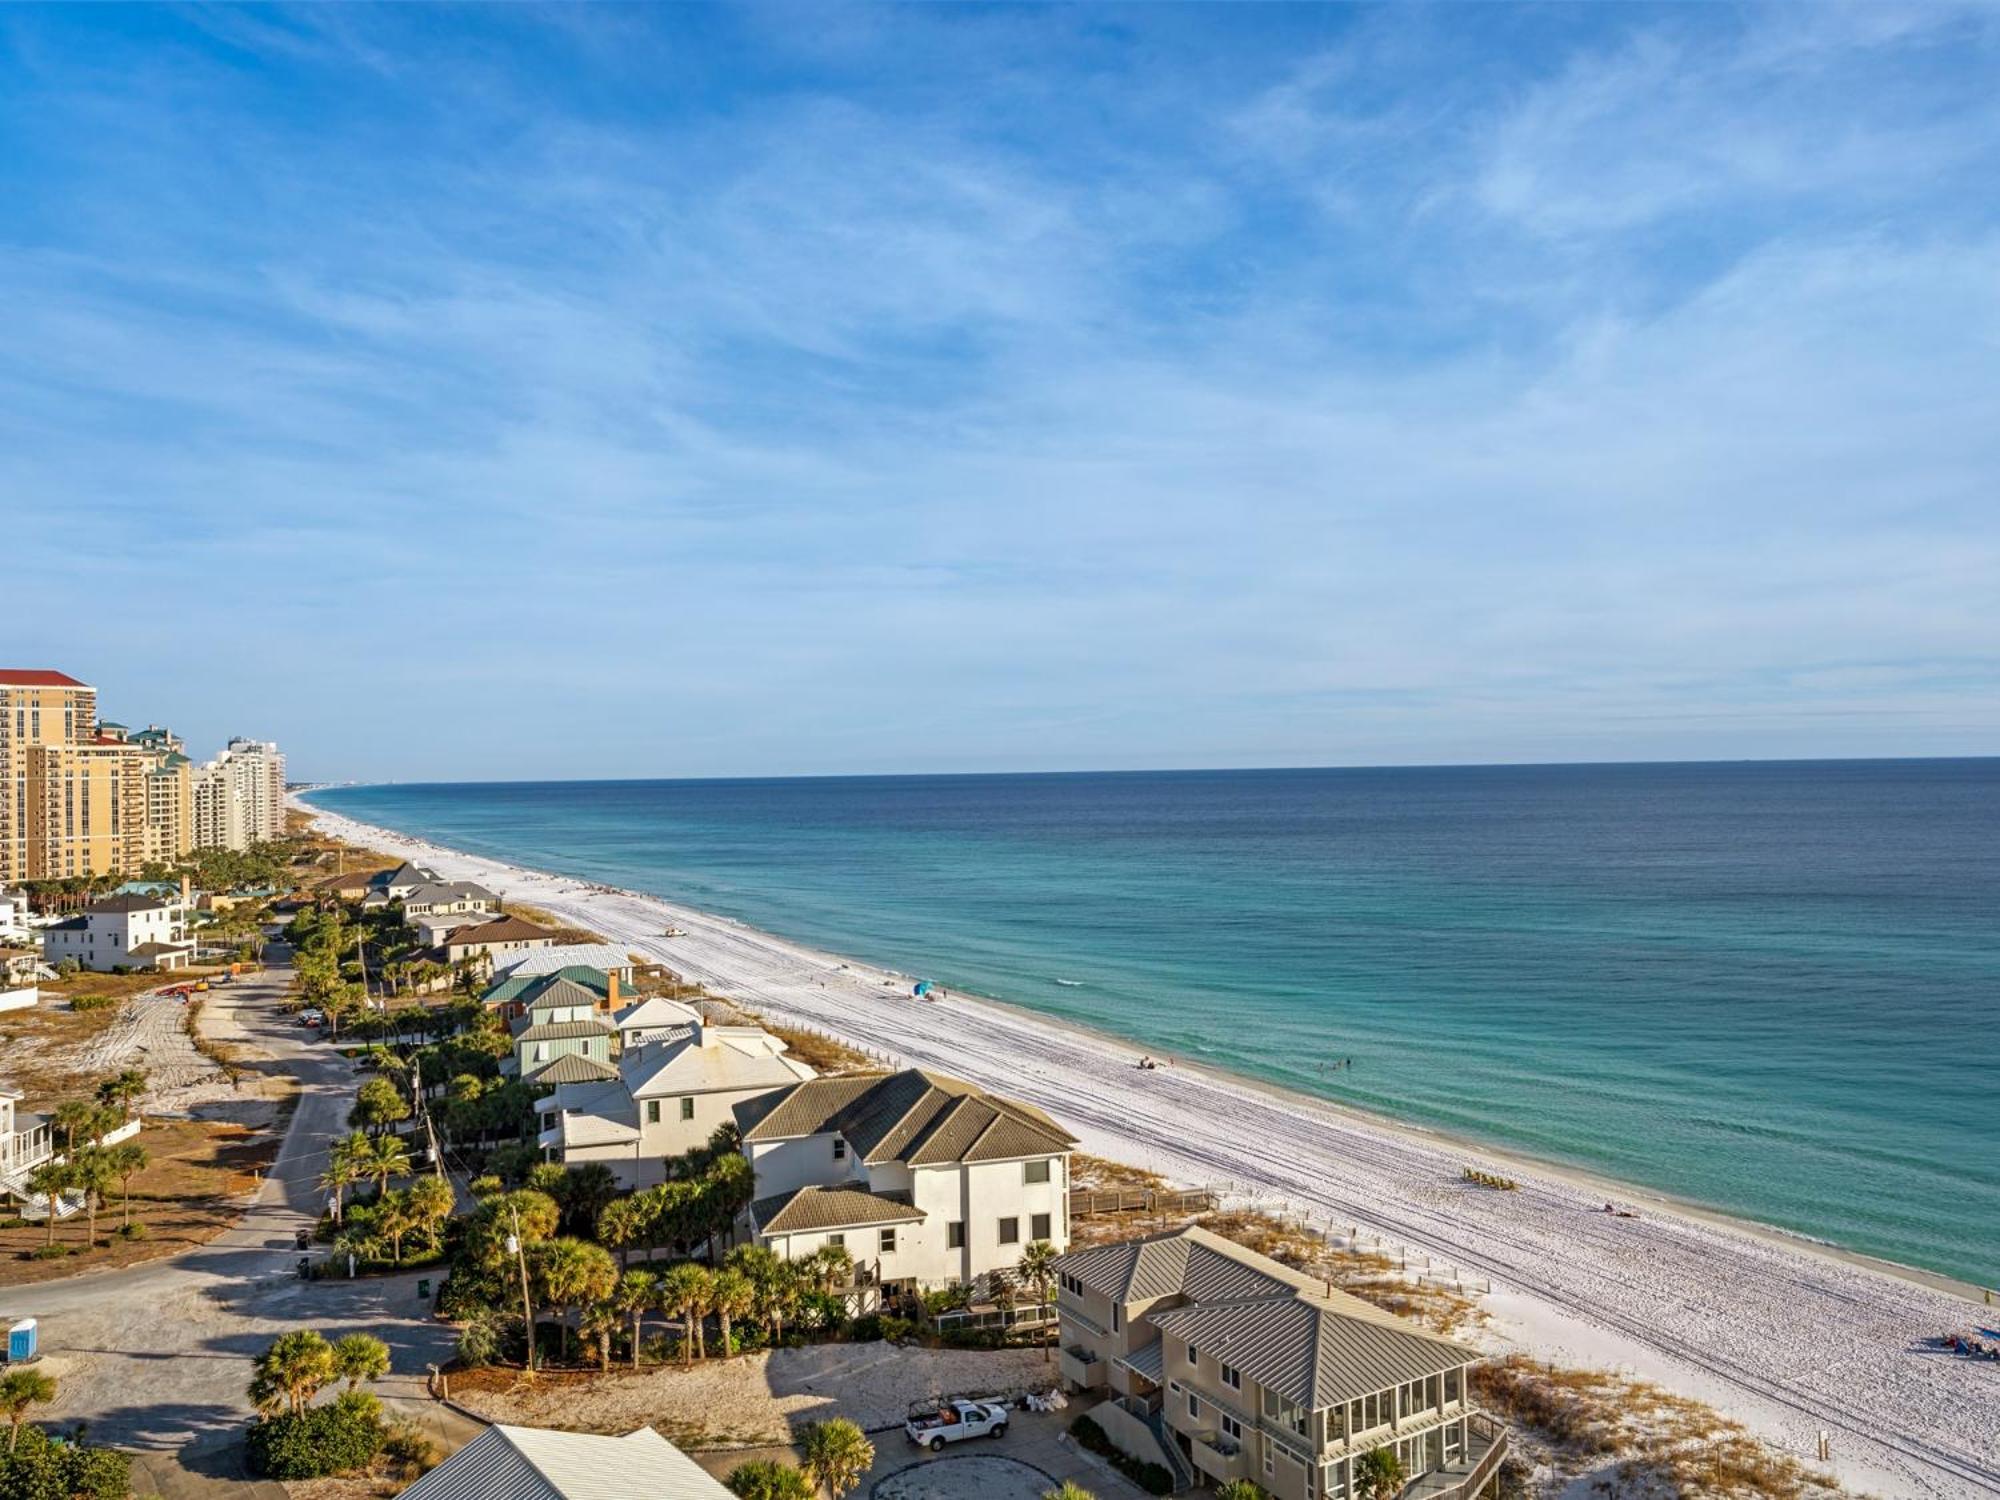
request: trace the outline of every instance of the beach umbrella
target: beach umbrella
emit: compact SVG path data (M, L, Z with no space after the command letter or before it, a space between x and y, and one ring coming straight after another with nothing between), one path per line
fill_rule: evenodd
M922 980L915 984L912 992L915 997L924 997L932 987L932 981Z

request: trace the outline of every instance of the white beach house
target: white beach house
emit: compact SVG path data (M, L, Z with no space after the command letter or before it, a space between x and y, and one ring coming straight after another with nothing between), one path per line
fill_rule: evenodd
M958 1080L918 1069L889 1074L818 1079L739 1104L734 1113L756 1180L756 1198L748 1211L744 1232L782 1257L801 1260L828 1244L842 1245L869 1280L892 1292L970 1283L1016 1266L1026 1245L1036 1239L1067 1246L1068 1164L1076 1140L1044 1112Z
M192 962L196 948L189 938L189 905L179 897L127 894L100 899L76 916L42 929L43 957L51 966L72 959L86 969L105 973L120 968L136 970L181 968Z

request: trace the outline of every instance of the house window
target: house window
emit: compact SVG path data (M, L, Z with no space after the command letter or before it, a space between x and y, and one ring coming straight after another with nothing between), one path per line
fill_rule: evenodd
M834 1136L832 1144L832 1156L835 1161L845 1160L848 1148L843 1136Z
M828 1235L826 1242L828 1246L844 1248L846 1244L844 1232L835 1232Z
M897 1229L893 1227L887 1227L880 1230L879 1237L879 1252L885 1254L895 1252Z
M947 1226L947 1249L962 1249L965 1244L965 1226L963 1221L950 1221Z
M1047 1159L1025 1162L1024 1167L1024 1182L1031 1185L1048 1183L1051 1179L1051 1164Z
M685 1122L695 1120L695 1100L691 1097L680 1099L680 1119Z
M1051 1216L1045 1212L1031 1216L1031 1238L1035 1240L1048 1240L1051 1235Z
M1241 1391L1241 1374L1237 1368L1224 1364L1220 1368L1222 1382L1227 1387L1234 1390Z
M660 1101L650 1099L647 1103L647 1123L652 1124L660 1123L661 1118Z
M1115 1304L1112 1306L1111 1325L1113 1333L1119 1333L1122 1328L1122 1308Z
M1019 1220L1016 1216L999 1219L998 1226L998 1243L1002 1245L1011 1245L1019 1242Z
M1190 1390L1186 1396L1187 1410L1188 1416L1192 1419L1198 1419L1200 1415L1200 1401L1198 1396Z
M1191 1366L1198 1366L1199 1361L1198 1348L1191 1343L1186 1346L1186 1362Z
M1272 1454L1272 1445L1266 1442L1263 1458L1263 1471L1268 1477L1275 1472L1275 1466Z
M1231 1439L1240 1442L1242 1438L1242 1428L1240 1422L1234 1417L1225 1413L1220 1416L1220 1425L1224 1434Z

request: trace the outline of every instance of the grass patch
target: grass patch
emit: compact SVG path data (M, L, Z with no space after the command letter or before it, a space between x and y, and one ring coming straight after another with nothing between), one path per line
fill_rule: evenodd
M1611 1372L1554 1368L1514 1354L1476 1367L1471 1381L1479 1400L1490 1410L1547 1446L1558 1467L1594 1468L1591 1486L1612 1492L1732 1500L1809 1500L1848 1493L1836 1482L1762 1442L1743 1427L1703 1403Z

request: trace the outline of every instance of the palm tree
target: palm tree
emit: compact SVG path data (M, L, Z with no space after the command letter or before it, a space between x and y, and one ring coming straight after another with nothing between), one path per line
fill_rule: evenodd
M124 1120L132 1117L132 1102L145 1094L148 1075L144 1068L131 1067L110 1078L100 1081L97 1092L98 1101L118 1108Z
M837 1418L811 1424L805 1431L802 1446L804 1474L817 1486L823 1486L835 1500L855 1489L874 1461L875 1449L857 1424L843 1418Z
M610 1368L612 1339L623 1323L624 1313L614 1288L613 1296L595 1301L585 1308L580 1319L581 1332L596 1343L600 1372L608 1374Z
M1018 1266L1021 1274L1035 1290L1038 1304L1044 1320L1040 1327L1046 1362L1050 1357L1046 1315L1056 1274L1054 1266L1059 1254L1048 1240L1033 1240L1025 1248Z
M733 1319L748 1314L755 1305L756 1293L751 1281L740 1271L725 1266L712 1274L709 1307L719 1317L722 1351L725 1358L734 1352L732 1330Z
M596 1237L602 1243L618 1252L621 1268L628 1266L631 1246L636 1243L644 1227L642 1212L633 1199L628 1197L615 1200L603 1206L596 1218Z
M385 1135L375 1139L368 1148L368 1175L377 1180L379 1194L386 1194L388 1181L391 1176L405 1175L412 1170L413 1164L408 1148L399 1137Z
M380 1339L370 1334L358 1332L341 1337L333 1346L334 1367L339 1377L346 1380L348 1391L356 1390L363 1380L374 1381L389 1372L391 1361L389 1347Z
M4 1412L10 1424L9 1453L15 1452L20 1429L31 1406L53 1402L57 1389L55 1378L34 1369L18 1369L0 1377L0 1412Z
M66 1161L50 1160L36 1167L27 1178L30 1191L42 1198L47 1212L47 1246L54 1247L59 1197L74 1185L74 1173L72 1165Z
M123 1213L122 1228L129 1229L132 1223L130 1198L132 1178L148 1166L150 1159L148 1151L136 1141L125 1141L111 1149L108 1155L108 1163L112 1173L120 1183Z
M455 1208L456 1200L451 1186L439 1176L421 1176L406 1193L412 1220L411 1230L426 1237L435 1250L441 1242L441 1235Z
M1268 1493L1252 1480L1241 1478L1226 1482L1216 1490L1216 1500L1269 1500Z
M1072 1480L1065 1480L1058 1486L1044 1491L1041 1500L1096 1500L1095 1495ZM1222 1500L1228 1495L1230 1488L1241 1481L1232 1481L1230 1486L1226 1486L1218 1492L1218 1500Z
M100 1205L115 1176L109 1152L103 1147L88 1145L75 1151L72 1162L72 1183L83 1192L87 1220L86 1247L96 1248L95 1222Z
M402 1239L417 1226L417 1217L412 1208L409 1193L405 1191L383 1193L377 1201L372 1220L375 1231L390 1240L394 1262L400 1265Z
M702 1344L702 1325L710 1299L712 1276L707 1269L693 1262L682 1262L668 1269L659 1279L658 1285L663 1310L679 1316L684 1322L682 1350L684 1366L697 1356L706 1357Z
M848 1284L853 1268L853 1257L844 1245L828 1244L821 1247L810 1259L809 1264L817 1289L824 1293L831 1293Z
M98 1118L99 1106L92 1101L72 1098L58 1105L52 1116L53 1126L64 1135L65 1152L74 1152L79 1134L88 1140Z
M567 1315L578 1308L603 1299L616 1285L617 1269L611 1255L600 1246L572 1238L549 1240L536 1246L530 1260L531 1282L539 1291L539 1300L557 1311L565 1318L559 1338L567 1348Z
M333 1195L332 1214L335 1225L342 1223L345 1190L369 1178L372 1147L362 1132L356 1131L335 1144L329 1152L328 1165L320 1180L320 1185Z
M631 1322L631 1353L632 1367L636 1372L641 1366L642 1325L644 1314L656 1304L659 1294L658 1279L652 1272L642 1269L623 1272L613 1297L619 1309Z
M1354 1463L1353 1476L1356 1492L1366 1500L1387 1500L1403 1487L1405 1475L1394 1449L1382 1447L1363 1455Z
M336 1378L338 1370L334 1348L324 1337L314 1330L295 1330L281 1335L257 1360L248 1395L259 1411L269 1417L287 1406L294 1417L302 1412L319 1390Z

